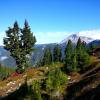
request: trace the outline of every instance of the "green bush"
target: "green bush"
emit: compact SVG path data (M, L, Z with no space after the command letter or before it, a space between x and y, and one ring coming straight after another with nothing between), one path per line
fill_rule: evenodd
M38 81L34 81L32 86L33 92L33 100L42 100L41 93L41 83Z
M54 91L59 89L60 87L66 83L67 83L67 77L59 68L53 71L48 73L47 77L49 78L46 79L46 83L44 84L46 84L46 88L47 92L54 90Z

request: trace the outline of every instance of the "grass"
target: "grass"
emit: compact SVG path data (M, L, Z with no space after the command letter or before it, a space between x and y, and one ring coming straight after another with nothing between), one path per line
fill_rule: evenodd
M94 56L90 56L90 64L91 64L96 61L97 61L98 58Z
M28 80L34 78L39 79L43 79L44 78L46 73L49 71L54 70L56 68L62 67L64 65L62 63L56 62L58 63L53 63L50 65L46 65L38 68L34 68L34 67L27 70L22 74L21 74L17 76L11 76L6 79L2 81L0 81L0 89L4 89L7 85L7 83L21 80L24 81L26 76ZM15 71L13 71L8 68L7 70L9 73L13 73ZM48 70L46 70L46 67L48 67ZM25 77L24 78L24 76L25 76Z

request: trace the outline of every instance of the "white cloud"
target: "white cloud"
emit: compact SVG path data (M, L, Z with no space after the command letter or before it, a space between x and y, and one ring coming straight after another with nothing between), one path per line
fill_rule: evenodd
M100 29L96 30L92 30L82 31L77 34L80 36L84 36L89 37L95 39L100 39Z
M35 35L37 40L37 44L51 43L58 43L70 34L67 32L39 32L37 33L36 31Z
M67 32L35 32L34 35L35 35L37 40L37 44L51 43L55 43L59 42L69 35L69 33ZM3 39L6 35L4 32L0 32L0 45L3 45Z
M3 45L3 38L6 36L4 32L0 32L0 45Z

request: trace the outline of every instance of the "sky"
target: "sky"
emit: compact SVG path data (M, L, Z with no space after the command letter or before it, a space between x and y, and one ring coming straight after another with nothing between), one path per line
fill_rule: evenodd
M14 22L17 21L18 21L20 27L23 27L23 25L26 18L29 23L30 27L32 31L36 37L37 41L37 44L51 43L58 42L62 41L65 37L74 32L93 30L100 29L100 0L0 0L0 44L3 44L2 39L6 36L5 32L8 28L9 26L13 26Z

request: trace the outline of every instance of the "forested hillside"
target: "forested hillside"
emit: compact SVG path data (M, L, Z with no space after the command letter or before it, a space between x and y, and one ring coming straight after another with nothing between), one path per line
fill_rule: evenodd
M35 66L34 67L31 63L31 56L32 54L34 57L34 53L39 49L34 48L36 41L35 35L34 37L32 31L31 33L31 29L27 21L25 19L24 27L22 28L21 29L17 21L14 23L13 27L9 27L7 31L6 32L6 36L3 41L4 41L4 47L10 54L15 60L16 64L16 68L14 65L13 68L8 68L1 65L0 66L0 99L3 100L92 100L98 100L99 95L100 91L100 47L99 45L95 45L93 44L89 45L79 37L76 43L77 44L73 44L72 40L69 39L66 43L64 48L62 48L61 44L51 44L45 46L47 47L42 48L43 52L38 53L38 60Z

